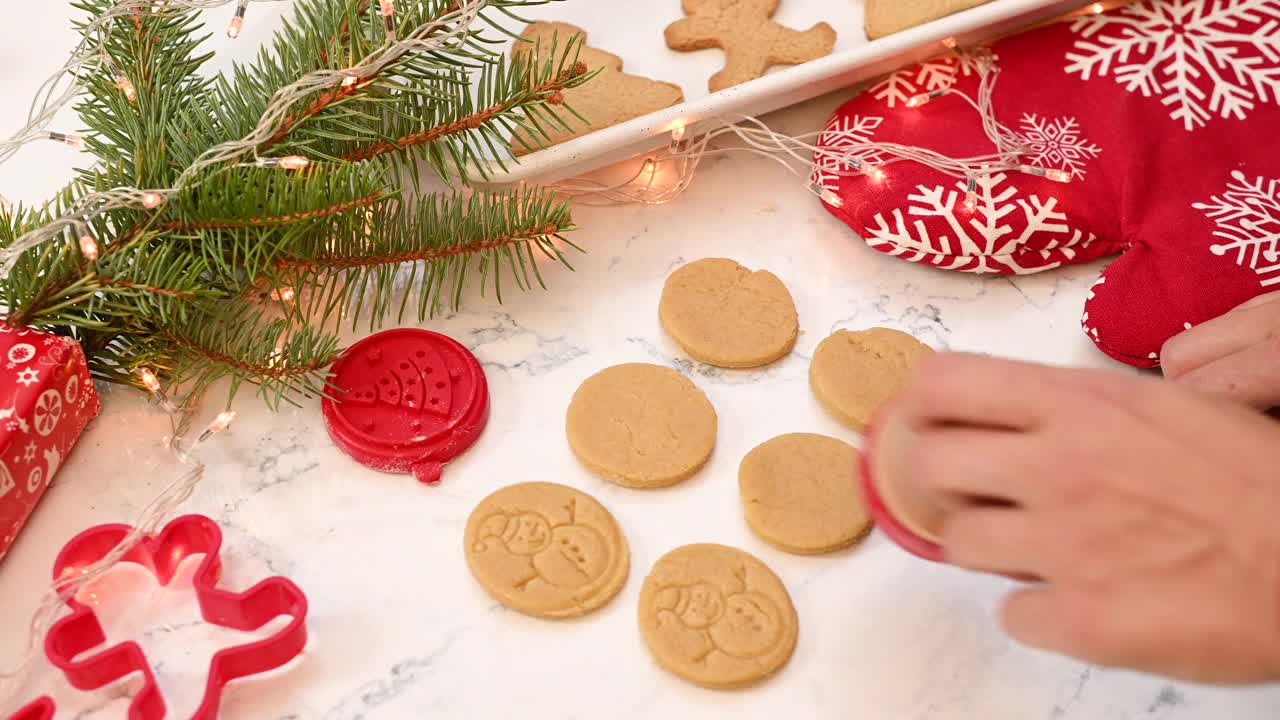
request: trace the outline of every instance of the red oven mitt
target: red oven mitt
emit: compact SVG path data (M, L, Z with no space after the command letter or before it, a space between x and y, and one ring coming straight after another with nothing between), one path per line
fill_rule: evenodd
M909 160L885 165L881 181L868 175L836 176L832 161L819 156L814 180L826 193L825 206L875 249L907 260L963 272L1027 274L1122 252L1095 281L1081 323L1098 347L1113 358L1138 367L1155 367L1164 341L1191 326L1217 316L1261 293L1280 289L1280 0L1147 0L1106 13L1067 20L997 42L991 48L998 71L993 100L995 119L1020 135L1030 151L1023 163L1070 172L1068 185L1013 170L977 176L974 201L966 205L967 182ZM925 147L955 158L995 153L976 109L962 98L948 94L913 108L912 97L951 86L977 99L979 80L976 61L967 56L934 60L896 73L839 108L818 138L820 147L833 148L869 141Z

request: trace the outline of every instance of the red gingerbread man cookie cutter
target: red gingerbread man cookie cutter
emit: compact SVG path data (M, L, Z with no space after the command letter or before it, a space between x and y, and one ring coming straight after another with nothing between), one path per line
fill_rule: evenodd
M270 637L218 651L210 661L205 692L191 720L216 719L223 689L231 681L280 667L302 653L307 640L305 623L308 607L304 593L289 579L277 576L268 578L240 593L216 588L221 572L222 532L214 521L202 515L187 515L172 520L158 535L146 537L120 559L149 569L163 586L170 584L180 564L190 556L204 555L191 580L203 619L212 624L243 631L257 630L276 617L289 616L290 621ZM163 720L167 708L150 666L140 646L134 641L122 642L80 659L81 655L106 643L105 635L94 609L73 597L66 602L73 612L59 619L46 634L45 651L50 662L62 672L72 686L84 690L97 689L138 671L143 677L142 687L130 702L128 720ZM56 580L103 559L132 529L126 524L109 524L93 527L75 536L60 552L52 569ZM51 720L55 704L46 696L20 709L10 720Z

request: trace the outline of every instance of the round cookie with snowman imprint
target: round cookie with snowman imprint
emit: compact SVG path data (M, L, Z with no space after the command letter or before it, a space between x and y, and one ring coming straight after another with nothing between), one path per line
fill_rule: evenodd
M508 608L539 618L564 618L580 616L606 605L622 588L629 572L629 547L613 515L592 497L568 486L543 482L528 482L501 488L480 502L470 516L465 531L465 555L471 571L483 588Z
M679 547L659 559L642 586L639 601L639 620L642 636L658 663L677 676L706 688L727 689L749 686L779 671L792 656L798 636L798 617L784 584L765 564L746 552L722 545L696 544Z

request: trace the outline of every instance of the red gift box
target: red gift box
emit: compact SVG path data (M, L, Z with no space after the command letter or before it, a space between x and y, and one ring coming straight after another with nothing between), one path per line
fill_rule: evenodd
M27 330L14 330L0 323L0 449L0 561L4 556L35 507L58 468L64 461L89 421L99 413L101 407L81 347L69 338Z

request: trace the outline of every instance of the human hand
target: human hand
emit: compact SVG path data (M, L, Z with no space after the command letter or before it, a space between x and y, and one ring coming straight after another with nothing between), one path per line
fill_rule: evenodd
M1017 641L1104 665L1126 667L1199 682L1242 683L1280 681L1280 423L1238 404L1225 402L1171 383L1116 373L1060 369L971 356L940 354L923 362L911 383L874 426L870 462L876 487L894 516L927 535L935 532L946 561L969 569L1037 580L1007 597L1002 620L1006 629Z
M1280 406L1280 292L1274 292L1256 298L1219 317L1184 332L1167 341L1161 351L1161 365L1167 378L1211 394L1242 402L1262 410Z

